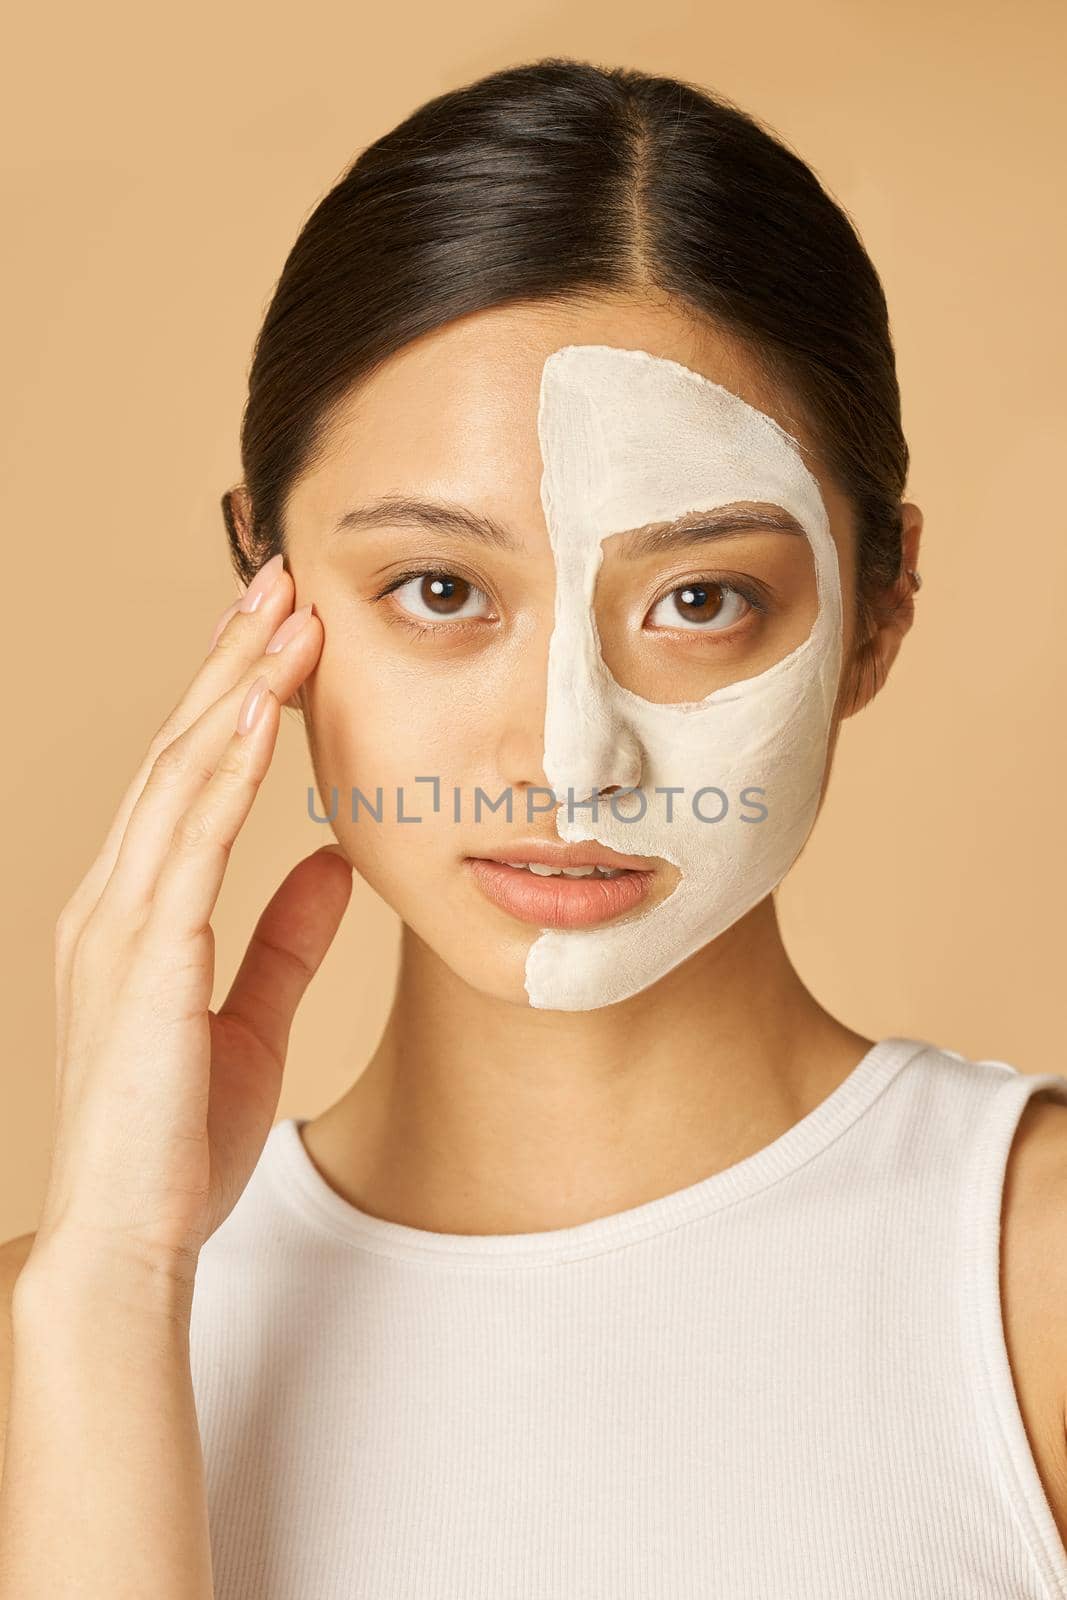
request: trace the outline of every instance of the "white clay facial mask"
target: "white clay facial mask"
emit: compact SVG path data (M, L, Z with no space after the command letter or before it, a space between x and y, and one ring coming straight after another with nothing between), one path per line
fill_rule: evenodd
M681 879L662 903L600 927L541 931L527 954L525 986L534 1008L583 1011L618 1002L644 989L732 925L778 885L802 849L818 809L842 654L842 606L837 554L822 497L794 439L771 418L703 375L645 351L569 344L548 357L543 368L537 419L543 469L541 496L556 567L554 627L549 646L544 770L557 800L557 832L567 842L594 840L621 853L662 858L676 865ZM698 701L662 704L642 697L615 681L601 657L593 600L605 538L740 502L778 507L794 516L810 540L817 588L817 612L808 636L763 671L720 686ZM642 791L616 797L617 815L601 793L595 814L585 801L613 784Z

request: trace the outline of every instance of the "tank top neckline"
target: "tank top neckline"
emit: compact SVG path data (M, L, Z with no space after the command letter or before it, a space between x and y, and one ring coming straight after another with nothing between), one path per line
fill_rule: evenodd
M603 1254L661 1234L747 1198L785 1178L828 1147L857 1121L905 1066L922 1052L935 1047L927 1040L890 1035L876 1042L829 1095L772 1142L732 1165L690 1185L631 1208L560 1229L492 1235L440 1233L388 1220L361 1210L331 1187L314 1163L299 1133L308 1118L288 1117L272 1126L260 1163L277 1196L300 1216L342 1241L375 1254L450 1266L516 1267L567 1262Z

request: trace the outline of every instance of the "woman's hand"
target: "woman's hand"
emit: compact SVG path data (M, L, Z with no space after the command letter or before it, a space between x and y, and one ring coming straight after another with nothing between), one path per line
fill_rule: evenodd
M209 1009L214 977L214 938L210 923L232 846L272 759L282 706L315 667L325 635L310 605L294 612L295 587L280 558L272 558L224 618L222 631L178 705L160 728L123 800L99 855L57 919L55 945L57 1075L54 1137L48 1186L30 1262L60 1246L65 1260L103 1253L109 1264L128 1262L192 1285L201 1246L229 1214L252 1174L276 1114L291 1022L300 999L331 943L351 894L351 869L336 845L318 850L291 869L260 917L233 985L217 1014ZM284 621L290 635L279 650L273 636ZM238 731L241 711L252 725Z

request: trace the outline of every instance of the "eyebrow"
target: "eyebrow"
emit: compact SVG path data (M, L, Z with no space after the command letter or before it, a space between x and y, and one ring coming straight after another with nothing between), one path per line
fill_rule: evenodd
M438 533L471 539L487 545L508 549L517 549L517 542L509 531L491 517L475 513L461 506L400 496L385 496L367 504L347 511L335 525L334 534L377 527L404 525L425 528Z
M631 559L687 545L756 532L771 531L806 538L804 527L790 514L780 507L769 506L761 509L725 507L689 513L667 524L652 525L618 535L618 546L622 555Z
M621 555L632 559L682 546L753 532L774 531L806 538L804 527L790 514L778 506L759 508L726 507L690 512L666 524L651 524L614 535ZM378 527L405 525L427 529L436 533L469 539L491 547L514 550L519 546L511 531L491 517L450 503L399 496L386 496L347 511L333 528L335 534Z

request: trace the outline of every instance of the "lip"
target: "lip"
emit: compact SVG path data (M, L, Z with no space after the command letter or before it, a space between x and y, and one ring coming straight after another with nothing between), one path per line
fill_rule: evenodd
M620 876L611 879L539 877L495 858L467 857L464 864L487 899L518 920L544 928L578 928L594 926L617 918L639 905L649 894L655 874L651 869L623 869ZM526 847L517 847L510 859L536 861L551 865L618 865L615 859L591 860L588 848L578 845L570 847L576 853L586 848L585 858L561 861L557 853L546 851L541 855ZM604 858L614 854L595 847Z
M651 872L657 864L653 858L623 855L594 841L576 842L530 840L511 843L500 849L488 850L477 856L468 856L466 860L484 860L500 863L512 861L530 862L560 868L588 866Z

